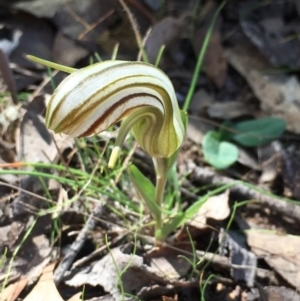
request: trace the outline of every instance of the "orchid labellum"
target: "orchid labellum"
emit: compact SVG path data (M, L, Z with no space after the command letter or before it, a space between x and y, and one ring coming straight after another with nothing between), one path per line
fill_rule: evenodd
M46 112L46 125L57 133L63 133L75 137L91 136L99 133L122 120L121 126L116 141L116 146L113 152L109 163L110 167L114 166L120 147L128 133L132 129L133 134L139 145L153 158L169 158L180 146L184 138L185 131L173 86L166 74L152 65L141 62L111 61L104 61L79 70L68 68L71 73L57 88L51 98Z

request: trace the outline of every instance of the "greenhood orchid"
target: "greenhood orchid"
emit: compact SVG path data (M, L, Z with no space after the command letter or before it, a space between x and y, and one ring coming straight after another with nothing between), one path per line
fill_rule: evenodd
M166 74L156 67L147 63L139 62L116 61L114 60L101 62L78 70L46 61L32 56L27 57L32 60L52 68L71 73L57 88L50 99L46 114L46 126L58 133L63 133L73 137L91 136L106 130L111 126L122 121L108 165L110 169L114 167L122 144L130 130L138 143L153 160L156 173L156 188L132 165L129 169L132 181L147 205L155 221L155 235L158 241L163 240L177 224L170 219L170 223L164 224L162 208L165 188L168 174L177 157L178 151L184 139L186 128L187 118L184 112L180 111L173 86Z
M107 129L111 126L122 120L121 126L116 141L116 146L113 151L109 165L113 167L122 143L131 129L135 138L140 146L153 158L168 158L179 148L183 141L185 133L185 128L181 116L173 86L168 77L159 69L149 64L141 62L111 61L105 61L77 70L69 69L72 73L57 87L50 100L46 114L46 125L57 133L63 133L73 137L79 137L95 135Z

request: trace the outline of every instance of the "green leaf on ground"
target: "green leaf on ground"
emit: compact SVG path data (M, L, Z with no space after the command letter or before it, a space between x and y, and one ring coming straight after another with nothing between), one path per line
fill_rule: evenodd
M233 130L237 133L232 136L232 139L244 146L250 147L254 147L263 145L268 144L277 138L281 136L284 131L286 127L286 123L283 119L270 117L271 118L263 118L255 120L246 121L240 122L234 125Z
M225 141L221 141L221 137L219 132L214 131L210 131L205 134L202 142L204 157L207 162L213 166L218 169L224 169L235 163L238 158L239 152L237 147L233 144Z

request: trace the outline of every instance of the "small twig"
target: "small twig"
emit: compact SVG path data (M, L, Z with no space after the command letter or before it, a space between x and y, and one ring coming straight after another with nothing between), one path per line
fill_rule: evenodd
M138 56L137 54L137 59L135 60L139 61L143 61L142 60L143 51L141 50L145 49L146 44L151 32L152 32L152 28L150 27L147 31L142 41L142 49L139 49Z
M107 250L107 247L112 248L116 245L122 240L123 240L126 235L128 235L128 233L127 231L119 235L110 241L109 240L108 245L103 245L99 248L88 255L78 260L73 264L72 269L75 268L77 268L84 265L85 264L101 254L106 250Z
M143 47L142 39L138 28L138 25L133 15L124 0L119 0L119 1L126 13L131 24L136 40L138 47L142 53L142 56L145 62L148 62L148 57Z
M43 89L50 81L51 80L49 76L45 77L47 78L44 78L42 82L37 87L28 100L28 102L30 102L41 93ZM56 76L59 71L58 70L54 70L52 74L53 78Z
M52 202L53 204L55 203L51 200L47 198L41 196L37 194L22 188L18 186L12 184L6 183L0 180L0 186L3 186L11 188L19 191L39 199L49 203L51 204Z
M2 74L4 80L11 94L14 104L18 104L17 92L15 80L12 72L9 65L9 60L6 54L0 49L0 71Z
M143 5L138 1L136 0L124 0L127 2L131 4L144 15L152 22L150 23L155 23L156 21L155 17L154 17L153 13L152 13Z
M259 201L262 204L274 210L282 215L283 214L295 220L300 221L300 206L295 203L291 200L285 199L279 197L273 196L270 192L266 191L265 193L258 190L252 188L246 184L241 183L237 183L230 188L230 192L242 195L246 199L250 199ZM219 175L215 172L207 168L203 168L195 165L194 161L188 160L186 161L187 169L191 172L191 176L198 181L204 184L215 184L219 185L230 184L236 182L236 181L228 177Z
M78 40L82 40L87 33L94 29L94 28L105 20L115 12L116 11L112 9L108 11L104 16L100 17L97 21L92 24L81 33L79 34L78 39Z
M182 280L172 279L162 276L159 275L152 271L150 267L149 267L145 265L141 266L143 272L154 281L162 283L165 285L171 285L175 287L187 288L190 287L198 287L199 285L199 279L195 278L190 281L186 280ZM209 283L211 283L220 282L225 284L230 285L234 284L234 281L230 279L221 277L218 277L214 280L209 281Z
M91 27L91 25L83 19L80 15L76 13L70 5L67 4L69 3L65 0L63 1L65 6L65 7L71 16L84 27L87 29L90 29Z
M54 281L57 286L61 281L65 273L69 268L72 264L74 260L78 253L81 249L88 236L88 233L94 229L96 225L97 221L98 218L102 215L104 204L99 202L95 208L92 214L91 214L84 227L80 232L76 239L73 243L69 250L55 271L54 276Z

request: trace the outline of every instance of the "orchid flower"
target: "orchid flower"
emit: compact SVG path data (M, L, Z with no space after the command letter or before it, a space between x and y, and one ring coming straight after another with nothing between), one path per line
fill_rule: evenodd
M179 110L175 92L172 83L165 73L149 63L118 61L112 60L98 63L79 70L60 65L31 56L27 57L36 62L71 74L63 80L51 96L46 113L46 126L58 133L63 133L73 137L91 136L106 130L111 126L122 121L108 165L111 169L115 165L121 146L130 130L141 147L152 157L156 174L156 187L139 172L137 168L131 166L130 171L131 179L147 205L155 221L155 236L157 241L161 241L178 225L172 221L164 225L162 207L165 187L169 170L173 166L185 135L187 120L185 113Z
M166 74L154 66L147 63L139 62L115 61L104 61L78 70L70 68L62 69L72 73L63 80L54 92L47 107L46 118L46 126L58 133L63 133L73 137L91 136L99 133L122 120L114 148L109 163L109 168L114 166L121 146L131 128L133 134L139 145L153 158L168 158L177 151L184 139L185 129L181 116L173 86Z

